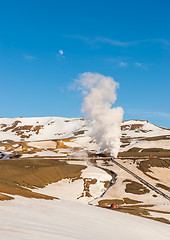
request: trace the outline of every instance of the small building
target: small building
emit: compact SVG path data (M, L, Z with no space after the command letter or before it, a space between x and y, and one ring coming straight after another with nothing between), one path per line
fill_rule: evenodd
M118 206L114 203L111 204L111 209L116 208L118 208Z

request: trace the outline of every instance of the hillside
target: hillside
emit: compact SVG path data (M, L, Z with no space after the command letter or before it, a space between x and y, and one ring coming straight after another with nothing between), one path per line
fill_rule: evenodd
M0 118L0 169L1 173L0 182L0 200L10 200L14 199L18 196L30 198L45 199L61 199L70 200L107 208L113 203L117 204L118 208L114 210L160 221L166 223L170 223L169 200L153 189L155 188L162 192L169 197L170 187L170 176L169 172L170 164L170 130L156 126L146 121L134 120L124 121L121 126L122 133L120 150L116 162L136 174L139 178L137 179L114 163L107 152L101 152L99 147L91 135L92 128L95 123L87 119L81 118L73 118L75 119L52 117L46 117L44 118L20 118L12 119ZM150 188L138 179L142 178L154 188Z
M151 239L168 240L170 236L168 225L146 219L144 219L129 215L95 207L69 201L61 201L57 200L49 201L22 198L18 196L15 200L2 202L0 204L0 229L1 239L6 240L16 239L19 240L30 240L34 239L39 240L79 240L96 239L100 240L107 239L132 240L141 239L149 240Z
M41 118L16 118L14 119L0 118L0 151L6 154L19 154L25 156L74 156L78 155L79 156L90 153L99 153L100 149L95 142L95 141L91 136L91 131L92 127L95 123L87 119L81 118L75 118L71 119L67 118L49 117L45 117ZM156 126L146 121L133 120L123 122L121 128L122 132L121 145L119 156L142 156L150 154L154 155L154 152L157 152L157 155L170 156L170 130Z

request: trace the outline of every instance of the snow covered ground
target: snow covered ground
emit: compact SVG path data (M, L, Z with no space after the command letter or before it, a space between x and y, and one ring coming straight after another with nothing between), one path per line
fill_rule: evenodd
M82 207L82 214L85 213L85 209L87 208L88 220L86 224L82 219L82 223L75 219L75 225L69 227L71 236L63 235L63 224L60 231L55 229L56 213L57 210L61 215L61 219L64 219L62 213L58 210L60 206L63 210L66 217L66 211L71 213L76 212L76 203L78 212L80 202L97 204L99 200L104 199L114 200L115 199L121 200L125 198L138 201L144 204L153 204L153 207L148 208L167 211L167 214L160 212L158 213L151 211L149 216L163 218L169 221L169 206L165 199L159 196L155 196L155 192L151 192L143 194L130 193L125 190L128 183L123 180L137 181L117 167L108 165L108 169L111 170L117 174L116 184L111 187L102 198L97 199L106 189L106 181L110 181L110 175L100 169L93 166L88 163L88 168L82 171L80 179L72 179L66 178L56 182L51 182L43 188L32 189L32 191L58 197L65 200L63 201L49 201L26 199L15 196L15 200L0 202L0 207L4 205L4 211L6 211L6 222L9 218L9 225L3 227L3 231L8 235L2 239L10 239L13 233L17 234L16 239L108 239L117 236L117 239L124 239L126 235L131 239L146 239L141 233L141 229L136 233L127 223L127 228L123 227L124 234L122 236L118 229L116 236L115 233L117 221L119 222L119 216L124 216L129 221L131 221L129 215L122 215L116 212L107 210L92 210L98 212L94 216L97 221L98 226L94 226L93 215L90 211L93 208ZM12 155L16 155L21 156L21 161L26 158L39 156L43 160L51 157L56 160L60 157L67 157L68 164L78 164L86 166L86 162L83 162L87 157L89 153L99 153L100 149L92 137L91 132L94 123L87 119L79 118L68 119L70 118L47 117L45 118L20 118L12 119L0 118L0 158L7 159ZM145 149L152 149L154 148L170 150L170 130L161 128L146 121L133 120L123 122L121 127L122 131L122 144L120 150L123 154L133 148L139 148L139 152ZM155 181L137 168L137 164L132 162L135 160L124 160L126 166L155 186L158 183L165 184L166 189L162 191L168 194L169 179L164 176L168 176L169 168L156 167L152 167L150 175L157 178ZM46 222L45 218L48 208L50 212L56 203L56 210L51 215L51 220L47 223L48 229L43 230L43 227ZM112 219L112 223L102 219L105 211L109 214L108 219ZM156 238L157 234L149 236L149 228L147 231L148 239L164 239L160 237ZM80 232L82 231L84 238L80 238L81 234L76 235L76 223ZM42 222L38 222L39 218L38 213L42 211ZM95 230L91 230L92 238L88 234L91 224ZM139 220L140 224L148 224L148 220ZM14 220L16 216L20 224L15 226ZM71 161L71 158L78 159L82 161ZM30 237L32 233L36 233L35 238ZM44 231L44 238L41 235L41 231ZM64 201L66 200L71 200L75 203ZM74 220L74 213L70 221ZM37 205L37 218L35 208ZM155 222L150 225L157 226ZM102 162L97 166L103 166ZM98 211L102 211L100 217ZM98 230L100 234L94 232ZM57 234L57 238L52 237ZM124 202L123 206L128 205ZM68 227L69 223L65 220ZM128 235L129 230L132 234ZM113 213L113 217L109 216ZM35 216L35 220L31 216ZM83 231L87 232L87 236ZM9 207L9 212L6 208ZM27 212L26 208L30 209ZM103 225L103 232L101 230ZM22 225L22 219L24 224ZM84 226L85 230L82 230Z
M33 117L31 118L0 118L0 140L9 139L15 141L25 140L34 141L42 140L59 139L73 137L75 132L75 135L78 130L83 130L85 125L87 130L88 129L89 129L91 123L87 120L85 120L81 118L71 118L49 117Z
M107 172L103 170L93 166L89 166L84 163L84 165L88 167L87 168L83 170L81 174L80 179L75 179L71 180L70 178L68 179L63 179L55 183L49 184L43 188L39 188L31 189L32 191L43 194L55 197L62 199L76 201L80 201L86 203L87 203L95 198L99 197L106 191L105 182L109 182L113 179L112 178ZM87 188L88 189L88 196L86 196Z
M95 123L87 119L81 118L70 118L48 117L42 117L40 118L0 118L0 151L6 154L18 154L23 156L21 157L50 156L67 156L76 157L87 156L89 152L96 153L100 153L100 148L92 137L91 132L92 128ZM122 143L119 152L126 152L133 148L139 148L139 150L155 148L170 150L170 130L156 126L146 121L134 120L124 121L121 126L122 132L122 137L121 139Z
M147 121L137 120L127 120L129 121L124 121L121 126L122 126L122 133L123 133L128 137L150 137L159 136L168 135L170 134L170 130L168 129L162 128L158 126L154 125L151 123Z
M77 240L85 240L89 239L100 240L111 240L109 239L128 240L170 240L170 230L169 225L127 214L117 212L112 210L108 210L70 201L62 200L51 200L29 199L21 197L16 197L15 200L0 202L0 235L2 240L9 240L13 239L22 240Z

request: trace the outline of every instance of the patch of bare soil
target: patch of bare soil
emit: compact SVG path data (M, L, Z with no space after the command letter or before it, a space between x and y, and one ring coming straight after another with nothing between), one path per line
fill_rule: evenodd
M77 178L81 176L81 171L87 167L81 165L77 165L69 164L64 161L60 161L55 159L46 159L32 158L34 159L10 160L0 160L0 170L1 174L0 179L0 192L15 195L20 195L26 197L40 198L49 199L55 199L49 196L33 192L29 189L33 189L36 187L40 188L44 187L48 184L58 181L65 178Z
M26 144L29 143L25 141L23 142L12 142L8 141L4 143L2 142L0 142L0 146L3 146L4 147L6 151L10 151L11 153L11 157L17 155L29 154L33 154L38 152L42 152L40 151L44 150L36 147L32 147L31 145L31 147Z
M122 137L121 139L121 143L125 143L130 144L131 143L131 139L130 138L126 138Z
M41 129L45 126L41 125L37 125L37 126L30 125L26 125L22 126L19 126L13 129L12 132L16 132L16 134L22 138L29 138L32 134L29 132L35 132L38 136L38 134L40 130Z
M159 187L170 192L170 187L167 186L163 184L159 183L158 184L157 182L156 187Z
M152 217L150 214L150 209L136 208L135 207L135 206L131 208L123 208L123 207L115 209L111 209L113 210L121 212L127 213L138 216L147 218L158 221L168 224L170 224L170 221L169 220L164 218Z
M114 203L119 206L119 205L128 204L134 204L143 203L140 201L135 200L128 198L124 198L122 199L110 199L100 200L98 203L100 207L107 207L111 205L113 203Z
M135 208L122 207L115 210L118 210L116 211L127 213L134 215L140 216L144 217L142 216L149 216L150 215L147 209Z
M157 218L159 217L152 217L151 214L152 212L164 214L170 214L170 212L164 211L155 210L151 209L154 205L150 204L139 204L143 202L127 198L122 198L124 199L109 199L101 200L97 203L100 204L97 206L117 211L122 212L138 216L147 218L165 223L170 224L170 221L167 219L163 217ZM114 209L110 207L112 203L114 203L119 207ZM126 204L128 205L123 205Z
M142 139L144 140L151 141L164 140L169 140L170 138L170 136L168 135L164 135L162 136L148 137Z
M148 209L148 207L152 207L154 205L130 205L132 206L123 207L125 206L116 209L112 209L120 212L122 212L127 213L138 216L147 218L158 221L165 223L170 224L170 221L169 220L162 217L153 217L151 216L151 212L166 214L170 214L170 213L165 211L161 211L150 209Z
M104 183L104 187L106 188L110 187L110 181L103 181Z
M83 135L85 132L85 130L80 130L79 131L72 133L75 135L73 136Z
M146 188L143 184L127 179L122 182L125 183L123 182L128 182L126 185L126 187L125 192L130 193L141 195L141 194L145 194L150 192L150 190Z
M90 193L90 189L89 189L91 184L94 184L98 181L95 179L84 178L83 180L84 182L84 187L83 191L81 195L78 199L82 197L92 197Z
M124 199L124 203L127 204L136 204L141 203L143 202L132 199L126 198L122 198Z
M44 126L42 125L32 126L34 125L28 125L18 126L19 123L23 123L20 121L16 121L9 127L8 127L4 125L2 126L1 124L1 128L3 128L2 132L6 132L10 130L12 131L10 132L14 132L23 139L25 138L29 138L32 134L31 132L35 132L38 136L40 130L43 129Z
M155 220L163 223L170 224L170 221L168 219L162 218L158 218L154 217L156 218L152 217L149 217L149 219Z
M70 148L70 147L64 144L64 140L57 140L57 144L56 148L58 149L62 148L66 149ZM65 140L65 142L66 142L66 141Z
M139 130L137 131L141 130L141 128L145 125L141 124L132 124L128 125L123 125L121 126L121 130Z
M1 201L6 200L10 200L15 199L13 197L3 194L0 193L0 199Z
M161 148L149 148L145 149L142 149L141 153L142 152L150 152L154 153L157 152L155 153L160 152L164 152L169 153L170 151L170 150Z
M103 199L105 200L100 200L98 203L100 207L108 207L112 204L115 203L117 205L123 205L124 204L124 200L120 199Z
M4 130L3 128L3 132L6 132L15 128L18 124L19 123L21 123L21 121L17 121L13 122L13 123L10 127L6 127ZM3 126L4 127L6 124Z
M118 157L128 157L126 158L133 157L139 157L137 158L144 157L149 157L151 155L155 157L165 157L169 158L170 156L170 152L169 150L165 151L163 150L165 149L161 149L155 148L156 149L151 148L153 149L145 149L145 150L140 152L134 151L120 152L118 153Z
M141 149L142 148L134 147L130 149L129 148L128 152L139 152Z
M141 161L138 165L137 168L143 172L144 173L149 172L153 172L149 169L152 167L156 167L169 168L170 166L170 159L153 158L152 158L149 158L149 159L145 161Z

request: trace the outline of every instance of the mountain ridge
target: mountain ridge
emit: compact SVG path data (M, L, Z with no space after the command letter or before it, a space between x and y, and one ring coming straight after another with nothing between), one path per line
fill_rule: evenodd
M96 153L100 153L100 148L96 143L91 133L93 127L95 122L85 118L73 118L51 117L32 117L27 118L0 118L0 151L6 154L18 154L22 155L29 154L29 156L51 156L72 156L77 154L80 155L88 154L89 152ZM165 149L168 153L170 150L170 129L166 129L155 125L145 120L128 120L122 122L121 127L122 136L121 137L121 144L119 153L124 155L130 151L132 156L137 154L144 154L144 149L150 148L153 153L153 149L162 149L161 151L165 152Z

